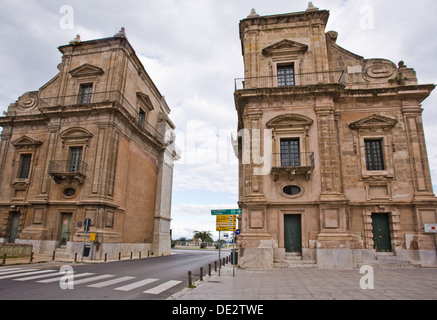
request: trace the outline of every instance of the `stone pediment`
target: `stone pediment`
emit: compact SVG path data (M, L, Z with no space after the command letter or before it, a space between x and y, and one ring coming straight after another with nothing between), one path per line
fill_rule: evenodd
M153 104L152 103L148 95L145 94L140 92L137 92L137 98L140 105L143 109L146 109L150 111L154 110Z
M308 45L307 45L290 40L286 39L283 40L278 42L263 49L262 51L264 55L283 54L292 54L303 53L307 51L308 49Z
M266 124L267 128L273 128L277 129L282 128L287 128L298 127L300 128L307 127L312 125L314 121L311 119L305 116L297 114L284 114L274 118L271 120Z
M103 74L105 72L100 68L86 63L77 68L73 69L75 70L70 71L70 75L77 78L78 77L98 76Z
M83 128L78 127L75 127L64 130L60 135L61 139L64 140L87 140L93 137L93 134L87 130Z
M25 135L11 142L15 147L19 149L28 148L34 148L41 145L42 143L42 142L31 138Z
M369 116L350 124L349 127L354 130L365 129L374 129L381 128L392 129L398 122L397 120L379 115L375 114L370 116Z

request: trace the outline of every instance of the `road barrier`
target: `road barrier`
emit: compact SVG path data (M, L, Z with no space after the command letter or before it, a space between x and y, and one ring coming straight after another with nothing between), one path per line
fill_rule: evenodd
M231 256L226 256L221 259L217 260L214 261L214 271L217 272L217 261L219 265L219 269L227 264L231 262ZM196 275L193 275L192 271L188 271L188 288L193 288L193 277ZM203 281L203 273L204 269L203 266L199 268L200 272L199 273L199 281ZM212 276L212 263L208 263L208 276Z

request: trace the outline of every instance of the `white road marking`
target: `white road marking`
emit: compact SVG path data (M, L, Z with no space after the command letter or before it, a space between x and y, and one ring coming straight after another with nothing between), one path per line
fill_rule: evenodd
M158 286L143 292L143 293L148 294L159 294L181 283L183 281L178 281L172 280Z
M128 285L116 288L113 290L125 291L125 292L141 287L154 282L159 280L150 278L148 279L142 280Z
M62 278L66 276L67 275L62 275L64 276L61 276L51 279L36 281L39 283L48 283L59 282ZM81 277L90 276L96 274L94 273L81 273L79 274L74 274L74 279Z
M90 285L88 285L88 287L101 288L107 286L130 280L135 279L135 277L127 276L119 278L111 280L110 280L103 282Z
M53 272L55 273L50 274L46 274L34 276L27 277L23 278L13 279L15 281L25 281L38 279L52 277L56 275L59 275L59 272L57 271Z
M44 270L40 271L26 272L24 273L12 274L0 277L0 281L2 279L14 278L15 277L28 276L38 274L47 273L55 271L56 270Z
M114 275L110 275L106 274L108 275L104 275L88 278L76 281L74 281L74 285L77 285L86 283L100 280L112 277L114 277Z

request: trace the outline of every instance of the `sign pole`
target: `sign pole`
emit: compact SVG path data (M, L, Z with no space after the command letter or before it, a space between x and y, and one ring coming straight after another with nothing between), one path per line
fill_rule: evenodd
M219 249L219 269L218 274L220 277L221 263L221 240L220 242L221 235L221 231L219 231L219 237L218 241Z
M83 263L84 256L85 250L86 241L87 233L87 228L85 227L84 239L83 244L83 249L81 261Z
M434 241L435 245L436 255L437 257L437 244L436 237L436 233L433 233Z
M233 245L232 256L233 272L233 277L235 277L235 264L236 260L235 247L235 232L233 232Z

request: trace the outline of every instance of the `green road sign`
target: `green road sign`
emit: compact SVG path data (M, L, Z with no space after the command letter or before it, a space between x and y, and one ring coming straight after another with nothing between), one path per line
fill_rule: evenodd
M240 209L221 209L219 210L211 210L211 215L240 215L242 214L242 210Z

